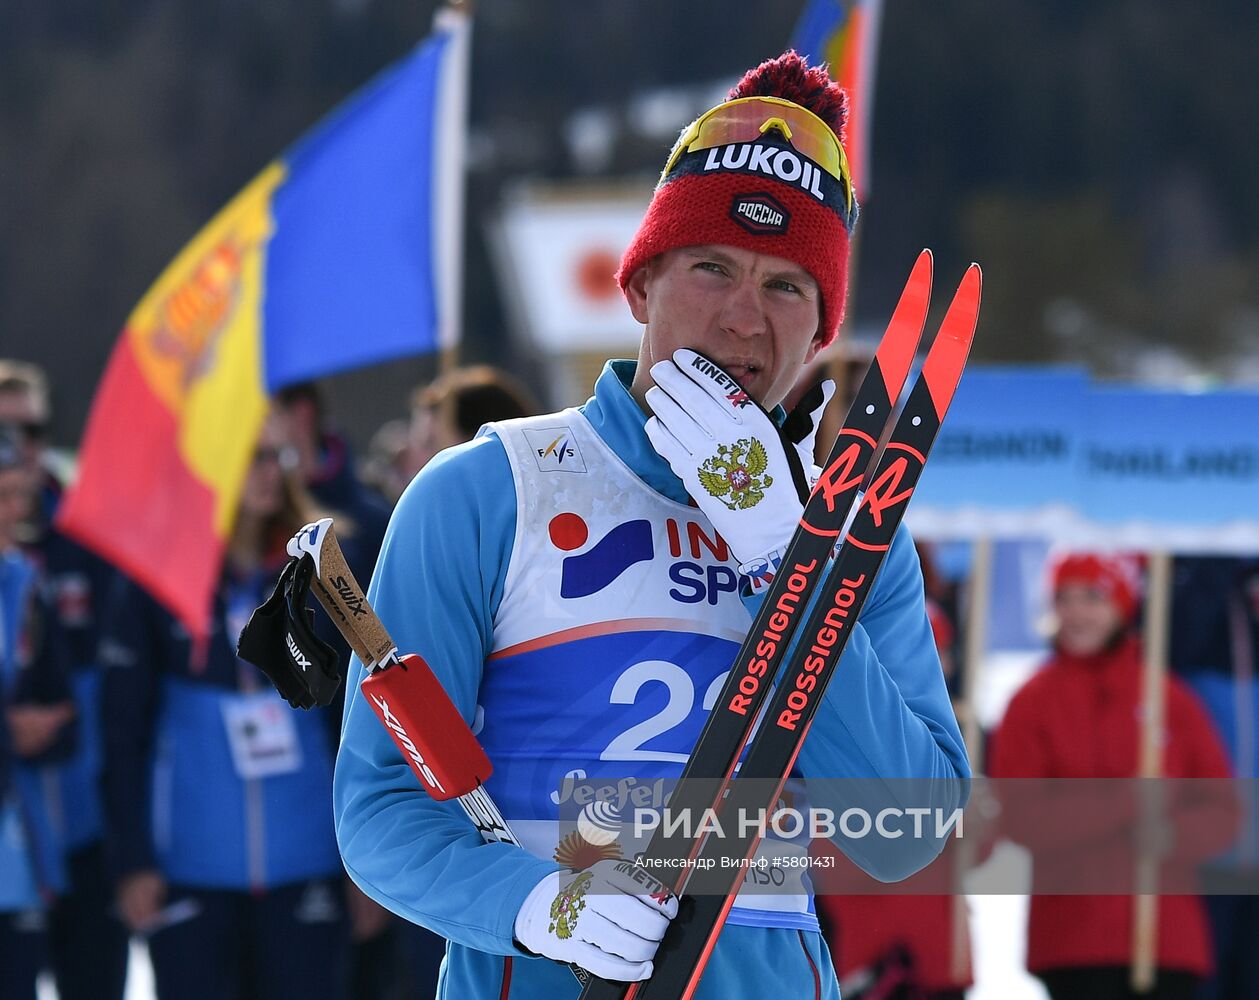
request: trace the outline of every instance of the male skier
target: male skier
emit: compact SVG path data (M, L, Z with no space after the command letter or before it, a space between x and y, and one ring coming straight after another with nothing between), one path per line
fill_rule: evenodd
M527 849L482 842L457 806L430 800L357 690L364 671L352 663L334 795L339 842L348 871L362 889L389 909L450 939L439 995L449 997L575 997L580 988L561 962L574 962L607 979L643 980L677 903L613 860L598 861L577 877L555 859L583 868L580 846L556 844L557 817L576 787L677 778L748 627L764 569L786 547L806 498L819 394L785 418L779 405L810 360L836 336L843 310L850 238L857 211L841 143L844 95L825 73L790 52L749 72L728 97L682 132L617 276L633 314L645 327L637 361L609 361L584 407L492 425L475 441L441 453L416 478L398 502L368 595L402 650L423 655L476 732L496 768L487 788ZM800 776L959 779L970 775L924 609L921 571L908 533L899 532L796 764ZM834 971L820 936L807 878L788 867L793 882L773 896L741 893L709 962L699 997L839 997ZM841 844L880 879L901 878L929 861L943 845L928 837L888 858Z

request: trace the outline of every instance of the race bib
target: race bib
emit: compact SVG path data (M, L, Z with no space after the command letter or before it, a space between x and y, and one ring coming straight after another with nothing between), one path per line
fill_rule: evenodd
M296 772L302 765L301 750L291 709L273 693L233 696L221 703L235 769L241 778L247 780L262 778Z

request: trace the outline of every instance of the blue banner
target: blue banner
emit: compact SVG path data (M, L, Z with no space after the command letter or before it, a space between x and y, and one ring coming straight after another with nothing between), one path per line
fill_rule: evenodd
M1259 532L1259 392L1174 393L1125 388L1091 390L1085 413L1087 432L1080 455L1081 511L1104 535L1110 528L1172 547L1184 548L1186 535L1201 536L1199 543L1213 550L1230 537Z
M908 513L914 531L934 536L971 537L993 533L1008 536L1044 533L1044 519L1055 514L1054 507L1074 503L1084 403L1089 384L1084 371L1076 369L989 368L971 367L963 377Z
M1064 544L1192 551L1259 551L1259 393L1231 391L1198 394L1091 386L1082 371L1070 369L973 368L964 377L907 516L912 529L923 538L955 538L1036 536Z

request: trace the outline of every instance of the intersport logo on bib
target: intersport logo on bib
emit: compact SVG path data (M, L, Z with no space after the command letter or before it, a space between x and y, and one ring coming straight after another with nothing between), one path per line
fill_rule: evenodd
M634 565L654 560L658 554L652 523L646 519L636 519L616 524L591 544L589 527L584 518L573 512L564 512L553 517L548 526L548 537L555 548L571 554L562 560L560 597L569 600L590 597L609 587ZM662 557L669 558L667 593L672 600L684 604L706 603L715 606L724 595L738 595L738 575L729 564L732 557L725 539L693 521L665 518Z

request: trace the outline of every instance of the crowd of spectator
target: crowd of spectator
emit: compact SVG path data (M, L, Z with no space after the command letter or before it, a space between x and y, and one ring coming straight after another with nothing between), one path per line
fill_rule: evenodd
M167 998L432 997L445 942L368 900L344 875L333 832L331 782L342 706L305 713L290 710L257 669L235 656L236 639L251 611L265 599L285 561L284 543L301 524L330 513L356 576L368 580L395 501L418 470L439 451L473 438L482 424L538 412L534 396L508 375L485 366L458 369L415 391L408 417L382 426L359 464L316 383L291 386L278 395L256 447L228 543L208 639L199 643L143 589L58 531L54 519L62 488L48 446L50 390L42 370L19 361L0 362L0 1000L34 997L36 975L49 972L62 999L121 1000L132 937L146 940L159 996ZM1104 553L1059 554L1046 569L1053 622L1046 661L1012 698L987 747L988 773L997 778L1127 778L1136 775L1140 700L1141 569L1137 562ZM1173 778L1253 777L1256 765L1254 650L1259 643L1259 559L1178 559L1162 773ZM835 895L818 905L847 997L959 999L973 979L968 962L949 961L966 915L952 896ZM1156 950L1157 997L1208 999L1259 995L1259 901L1253 896L1165 896ZM1054 997L1124 997L1133 912L1126 896L1034 895L1028 937L1028 965ZM931 623L952 690L960 687L955 664L967 638L958 619L958 598L922 548ZM1217 833L1198 863L1254 870L1256 846L1236 837L1236 808L1204 814ZM1038 831L1014 825L1003 834L1034 847ZM1110 850L1102 834L1089 851Z

